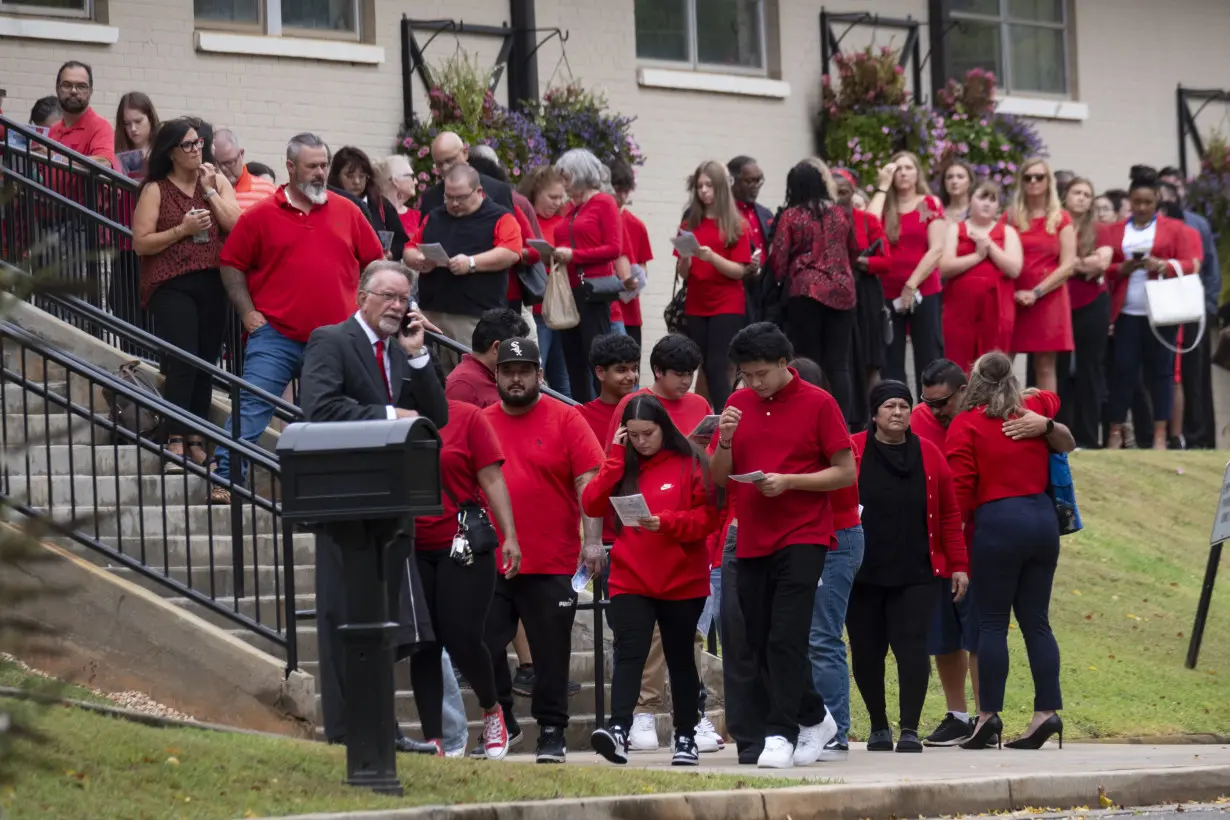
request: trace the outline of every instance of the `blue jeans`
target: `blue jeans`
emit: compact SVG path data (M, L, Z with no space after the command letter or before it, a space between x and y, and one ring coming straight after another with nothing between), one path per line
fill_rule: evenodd
M561 394L571 397L571 386L563 351L561 334L547 326L541 315L535 314L534 319L536 324L544 377L549 387Z
M291 381L299 376L306 344L287 338L267 323L248 336L245 351L243 378L274 396L281 396ZM256 445L268 426L273 416L273 406L263 399L242 390L240 397L240 438ZM246 461L243 470L237 478L231 476L229 449L219 447L216 451L219 477L242 483L246 480ZM233 417L223 426L230 430Z
M443 744L445 753L465 752L468 741L468 724L460 689L447 651L441 651L444 691L442 706Z
M815 686L837 723L838 730L835 741L846 744L850 723L849 703L850 693L850 677L843 631L851 589L864 555L864 535L862 527L858 526L837 531L837 548L828 552L813 608L809 645L809 654Z
M721 636L720 629L720 618L722 594L721 566L711 568L710 595L706 600L697 627L698 631L707 639L711 625L717 628L719 641Z

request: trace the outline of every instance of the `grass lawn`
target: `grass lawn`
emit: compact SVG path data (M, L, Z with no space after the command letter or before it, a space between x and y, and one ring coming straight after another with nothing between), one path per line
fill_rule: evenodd
M799 781L678 773L654 773L603 766L551 766L398 756L398 772L408 792L403 799L383 796L342 785L345 750L311 742L183 729L154 729L68 707L53 706L40 713L36 727L52 740L38 752L44 761L22 763L13 786L0 789L0 814L7 818L87 818L102 820L238 818L306 813L315 811L376 810L418 805L537 800L552 798L795 786ZM14 702L0 701L4 709Z
M1210 452L1173 453L1081 451L1071 457L1084 531L1063 538L1051 609L1051 621L1061 649L1065 734L1076 739L1212 732L1230 735L1230 555L1223 562L1196 671L1186 670L1184 662L1208 554L1208 543L1227 454ZM1023 641L1014 623L1010 634L1011 668L1004 719L1009 736L1023 728L1032 710L1032 686ZM942 719L946 706L934 673L922 721L927 731ZM854 732L865 737L868 721L856 690L851 692ZM896 704L895 670L890 669L891 704Z

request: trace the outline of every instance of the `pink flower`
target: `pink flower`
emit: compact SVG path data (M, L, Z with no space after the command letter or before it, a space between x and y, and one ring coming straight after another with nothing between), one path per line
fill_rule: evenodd
M1002 180L1002 183L1007 186L1015 185L1015 177L1010 175L1005 175Z
M518 166L514 166L513 170L513 174L514 176L518 176L521 174L521 170Z
M1007 165L1007 169L1011 172L1017 172L1017 167L1015 163L1009 162Z
M1000 150L1005 153L1011 152L1011 146L1007 144L1003 144L1000 146Z
M881 55L888 56L894 52L890 46L882 46L881 49Z
M408 137L402 141L402 146L408 149L412 149L414 145L413 138Z
M962 142L957 144L956 149L959 153L964 154L969 153L969 147L967 143Z
M882 126L881 131L885 134L889 134L890 130L888 126Z
M417 176L420 181L426 182L430 181L429 175L425 172L419 172Z
M423 146L417 153L418 158L425 158L430 152L430 146Z
M904 74L904 70L903 66L899 65L894 65L894 73L899 76Z
M828 74L824 74L822 77L822 86L826 88L831 87L831 76Z

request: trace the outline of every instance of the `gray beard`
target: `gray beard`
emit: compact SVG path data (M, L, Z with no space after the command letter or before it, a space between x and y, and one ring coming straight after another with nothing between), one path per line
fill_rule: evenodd
M296 182L296 188L315 205L321 205L325 204L328 198L328 193L327 188L324 184L304 183Z

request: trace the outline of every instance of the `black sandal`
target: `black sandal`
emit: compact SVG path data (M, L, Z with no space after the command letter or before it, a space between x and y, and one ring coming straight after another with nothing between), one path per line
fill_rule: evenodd
M185 444L188 455L195 463L201 466L206 466L208 459L208 453L205 441L203 437L185 438Z
M169 436L164 446L164 452L178 457L182 459L187 457L185 454L185 439L181 436ZM186 471L183 464L172 460L167 460L163 470L165 474L182 474ZM178 453L171 448L177 445L179 449Z

